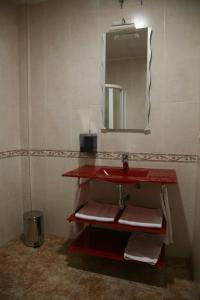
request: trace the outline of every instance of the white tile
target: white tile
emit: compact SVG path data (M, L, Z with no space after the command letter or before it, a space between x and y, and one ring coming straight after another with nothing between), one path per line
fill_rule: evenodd
M22 201L20 169L20 158L15 158L11 159L0 160L0 179L1 183L0 188L1 199L0 206L0 225L1 239L0 243L1 245L5 243L14 238L18 238L22 232L23 213L22 209Z
M165 148L165 152L174 153L197 153L197 146L198 124L198 103L194 102L175 102L173 103L166 103L165 105L164 128L163 132L165 143L164 141Z
M21 149L28 149L29 147L29 123L27 111L27 107L26 106L24 110L24 108L20 108L19 111L20 130L20 145Z
M19 47L18 40L18 17L17 12L14 7L8 4L1 3L0 12L0 42L1 46L0 49L0 59L1 63L0 74L0 104L10 108L14 106L15 107L19 105L18 100L19 102L19 77L18 79L19 71L19 60L18 45Z
M73 212L74 206L74 202L76 199L77 186L77 182L76 178L73 179L62 177L62 174L66 171L75 168L74 163L76 161L69 159L57 158L34 158L32 160L34 176L33 181L33 203L35 209L42 209L44 213L45 221L45 232L67 237L69 234L69 226L66 220L67 216Z
M71 121L72 116L71 113L71 109L69 105L62 106L62 110L59 105L54 107L55 106L51 107L47 106L45 111L46 115L45 116L46 122L45 127L45 131L46 147L52 149L70 149L71 147L72 131L72 127L73 125Z
M0 147L1 151L16 149L20 149L20 145L19 118L19 111L18 107L13 107L15 108L2 106L0 104L0 118L1 122L0 139Z
M44 106L40 105L42 106L39 108L35 108L31 110L31 114L29 124L30 124L29 131L29 145L31 149L42 149L46 148L46 131L45 133L46 125L46 114Z
M191 57L182 57L179 55L176 56L172 55L171 56L166 53L166 61L164 75L165 82L164 89L164 100L172 102L179 101L199 101L199 68L200 56L198 59L193 57L191 53Z
M21 174L20 178L21 184L21 193L22 207L22 211L24 212L29 211L32 209L31 196L31 181L32 175L31 177L32 170L30 161L28 156L25 156L20 158L20 162Z
M198 55L199 56L198 52L200 44L199 29L200 22L199 15L200 4L199 1L192 0L192 1L179 0L175 1L171 0L169 1L165 1L165 20L166 24L165 28L166 32L166 46L169 51L176 56L189 57Z

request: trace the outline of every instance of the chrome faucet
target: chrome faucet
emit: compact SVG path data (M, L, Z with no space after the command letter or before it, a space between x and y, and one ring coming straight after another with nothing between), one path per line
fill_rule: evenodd
M128 154L127 153L123 153L122 156L123 170L125 172L127 172L129 168L128 161Z

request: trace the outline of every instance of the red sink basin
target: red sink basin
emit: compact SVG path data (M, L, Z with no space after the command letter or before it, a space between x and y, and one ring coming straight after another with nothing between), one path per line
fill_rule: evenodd
M176 171L169 169L153 169L147 168L149 169L139 168L131 168L125 172L123 171L122 167L102 166L85 165L76 169L66 172L62 175L68 177L87 178L103 180L118 183L126 183L143 182L147 182L167 184L173 184L177 182L176 175Z
M147 177L149 170L145 169L134 168L130 168L126 171L119 167L101 167L96 173L96 178L98 178L102 180L109 181L117 183L130 183L140 181L140 179Z
M173 184L177 183L176 174L175 170L171 169L167 169L137 168L131 168L125 172L123 171L122 167L102 166L85 165L73 170L64 173L63 176L70 177L85 178L96 179L113 182L118 184L122 183L128 184L142 182L147 182L163 184Z

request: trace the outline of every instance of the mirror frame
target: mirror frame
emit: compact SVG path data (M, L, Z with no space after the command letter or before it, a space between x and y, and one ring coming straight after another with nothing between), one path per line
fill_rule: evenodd
M145 106L146 113L145 111L146 117L146 125L144 129L110 129L105 127L105 87L106 81L105 83L106 67L106 33L110 32L108 31L102 35L102 52L101 50L102 56L102 94L103 92L102 103L103 106L102 111L102 116L103 128L100 130L103 132L133 132L149 134L150 132L149 121L151 106L150 98L151 80L151 71L152 51L151 43L152 35L152 28L148 27L143 27L145 28L137 28L140 29L147 29L147 67L146 72L147 70L146 77L146 93L145 91L146 99L146 108Z

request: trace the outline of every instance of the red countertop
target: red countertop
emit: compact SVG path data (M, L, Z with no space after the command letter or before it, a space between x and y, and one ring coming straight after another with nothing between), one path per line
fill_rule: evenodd
M104 181L108 181L116 183L121 183L128 184L140 182L146 182L166 184L177 184L176 171L173 169L162 169L140 168L129 168L130 172L129 176L129 172L121 172L121 174L118 174L122 167L102 166L85 165L79 168L66 172L61 176L69 177L86 178L103 180ZM108 171L108 173L103 174L104 169ZM131 172L137 174L136 176L132 176ZM109 168L113 173L109 175ZM145 173L146 171L146 175L138 175Z

